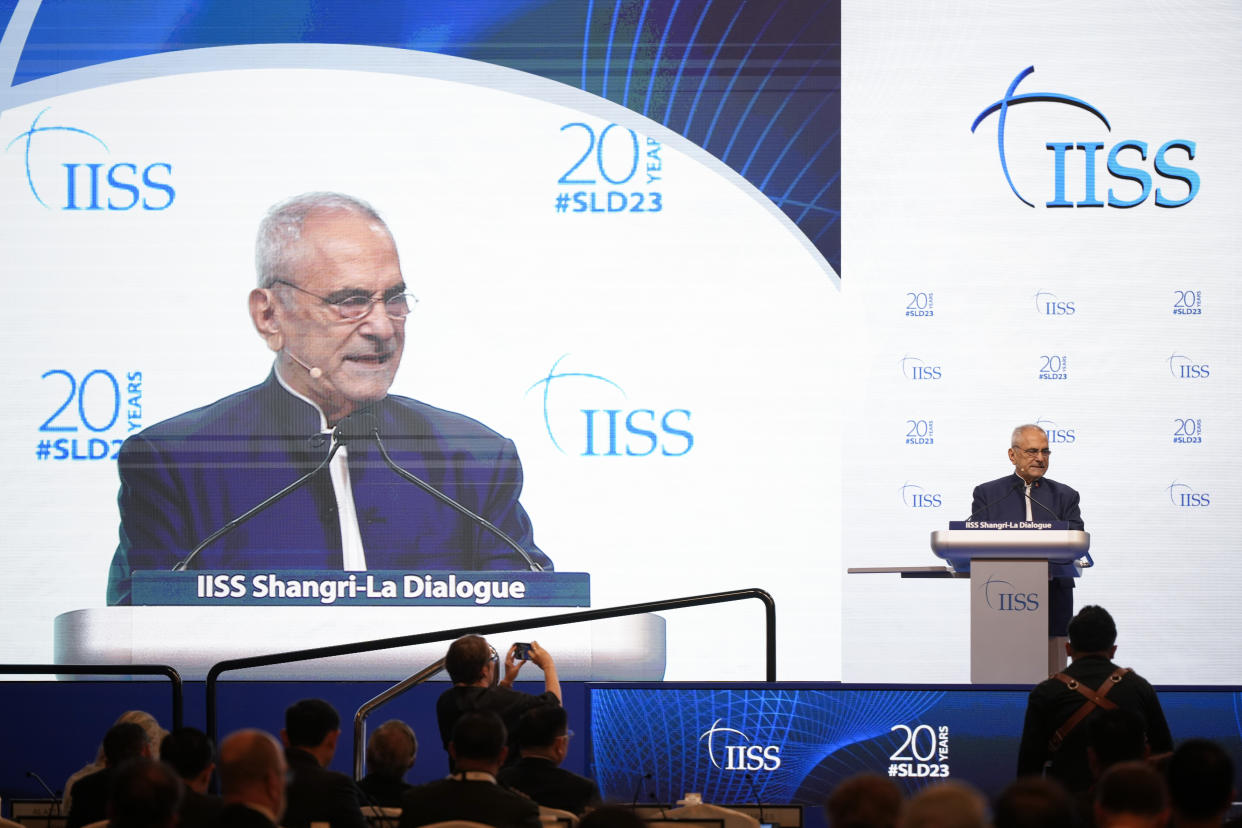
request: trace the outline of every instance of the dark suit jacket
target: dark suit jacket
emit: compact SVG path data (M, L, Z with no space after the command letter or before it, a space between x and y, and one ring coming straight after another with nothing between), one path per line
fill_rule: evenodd
M581 815L589 808L597 807L601 800L599 791L595 782L558 766L549 759L523 756L512 766L502 769L499 778L503 785L525 794L542 806L564 810Z
M150 427L126 440L118 455L120 540L109 571L108 604L129 604L132 570L169 569L208 535L316 467L331 448L318 409L284 390L273 372L262 384ZM523 479L521 465L512 442L470 418L403 397L389 396L370 407L393 461L501 528L547 571L552 562L534 545L532 524L519 502ZM373 440L359 439L348 444L349 474L368 568L406 570L528 570L520 556L491 533L398 476L385 465ZM325 469L296 491L206 548L191 565L192 569L341 569L343 564L339 521L332 483Z
M1046 760L1052 760L1047 774L1062 782L1071 792L1087 790L1094 782L1087 759L1087 724L1101 713L1097 707L1068 734L1056 754L1049 752L1048 742L1057 729L1087 701L1080 693L1052 677L1035 686L1029 696L1020 745L1017 771L1019 775L1040 774ZM1106 698L1121 708L1138 714L1145 724L1147 738L1152 755L1173 751L1172 737L1156 693L1150 684L1136 673L1131 672L1123 677L1109 692ZM1098 689L1118 666L1106 658L1094 656L1076 658L1064 672L1093 690Z
M76 780L71 790L71 806L67 817L66 828L77 828L107 818L107 809L113 772L113 768L107 767Z
M398 828L411 828L449 820L466 820L479 822L499 828L541 828L538 806L535 802L489 781L464 780L457 776L414 787L403 796L402 813Z
M1026 502L1023 480L1014 473L1005 477L975 486L973 494L971 517L976 520L989 521L1025 521ZM1069 486L1047 478L1041 478L1031 490L1031 512L1033 520L1043 522L1054 520L1065 521L1071 529L1083 530L1084 526L1079 507L1079 493ZM1073 579L1078 573L1073 565L1050 565L1049 604L1049 636L1064 636L1073 613Z
M212 828L276 828L275 824L268 820L265 815L251 808L239 803L231 803L223 806L211 824Z
M221 808L211 823L211 828L276 828L276 824L262 814L237 802L232 802Z
M177 828L207 828L218 816L224 805L223 801L219 796L205 795L191 789L187 785L185 789L179 812Z
M357 785L362 793L365 803L382 807L400 808L402 795L414 786L401 779L375 773L368 773L365 777L358 781Z
M287 797L286 813L280 824L286 828L308 828L312 822L329 822L333 828L368 828L368 824L361 811L361 798L353 780L346 775L323 768L311 754L298 748L288 748L285 753L291 777L286 789Z

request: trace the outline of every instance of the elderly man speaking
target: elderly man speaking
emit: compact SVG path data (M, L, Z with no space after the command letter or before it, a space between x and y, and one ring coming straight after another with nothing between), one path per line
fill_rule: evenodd
M1013 429L1008 457L1014 468L1013 473L974 487L971 518L986 521L1064 521L1070 529L1083 530L1084 526L1079 507L1079 493L1071 487L1046 477L1051 455L1046 432L1037 425L1027 424ZM1064 649L1069 621L1073 614L1074 565L1050 565L1049 598L1049 665L1061 670L1065 663Z
M130 604L133 570L172 568L214 532L324 463L338 436L353 434L307 483L203 548L186 566L198 569L309 569L355 571L368 569L505 570L552 569L551 561L534 545L532 525L519 500L523 477L514 443L468 417L388 393L403 355L406 321L415 300L408 293L392 234L373 208L358 199L334 193L308 193L274 205L260 225L256 247L257 286L248 297L253 326L276 356L272 371L263 383L153 426L127 439L118 456L120 539L109 573L108 603ZM395 464L497 527L515 544L402 478L383 457L374 435L378 433Z

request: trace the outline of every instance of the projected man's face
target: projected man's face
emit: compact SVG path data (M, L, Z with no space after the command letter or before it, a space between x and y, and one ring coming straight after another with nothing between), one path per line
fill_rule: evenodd
M403 352L405 319L390 316L385 301L406 291L394 242L384 225L352 212L336 210L313 214L304 221L290 283L251 292L251 311L257 327L273 349L278 351L281 376L295 390L317 403L331 424L366 404L384 398L393 381ZM355 296L375 300L359 319L344 319L338 304Z
M1046 474L1050 459L1050 452L1046 433L1040 429L1027 428L1021 431L1018 438L1008 452L1009 458L1015 467L1015 471L1025 482L1030 483Z

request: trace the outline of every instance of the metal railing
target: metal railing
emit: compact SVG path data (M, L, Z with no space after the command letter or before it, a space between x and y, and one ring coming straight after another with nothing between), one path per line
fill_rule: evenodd
M364 703L354 716L354 779L359 780L364 776L364 750L366 739L366 719L373 710L402 694L411 688L426 681L444 668L446 658L441 658L406 679L391 687Z
M753 599L761 601L765 606L766 650L765 665L766 681L776 682L776 610L774 601L768 592L756 587L739 590L633 604L511 621L494 623L345 644L328 646L221 661L211 666L206 679L206 727L208 736L218 745L217 688L220 675L231 671L382 650L452 640L468 634L486 635L539 627L557 626L618 617Z
M173 729L180 728L183 723L184 696L181 676L173 667L166 665L88 665L66 664L0 664L0 675L37 674L112 675L161 675L170 679L172 692L172 719Z

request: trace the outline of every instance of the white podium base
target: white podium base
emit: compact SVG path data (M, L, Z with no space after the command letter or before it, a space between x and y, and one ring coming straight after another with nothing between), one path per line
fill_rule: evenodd
M185 680L203 680L212 664L225 660L448 629L465 628L532 617L529 609L461 607L228 607L136 606L77 610L59 615L54 622L55 664L165 664L173 666ZM571 681L657 681L663 679L666 662L665 620L658 615L646 614L561 626L522 630L488 638L502 655L512 642L537 640L555 657L560 679ZM401 680L445 655L449 642L443 642L236 671L224 674L224 680ZM519 680L538 680L538 667L525 666ZM92 676L64 677L99 680ZM443 672L435 680L448 680Z

